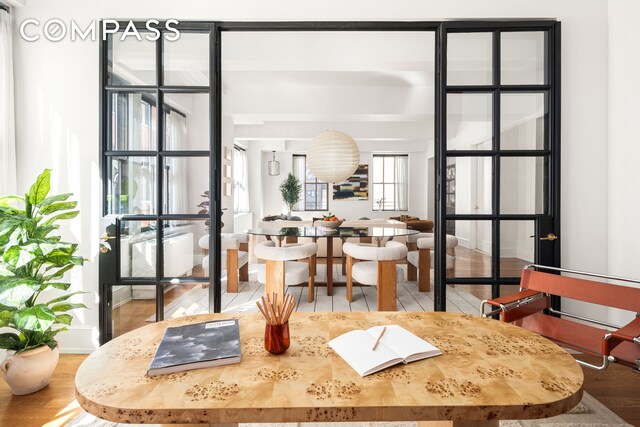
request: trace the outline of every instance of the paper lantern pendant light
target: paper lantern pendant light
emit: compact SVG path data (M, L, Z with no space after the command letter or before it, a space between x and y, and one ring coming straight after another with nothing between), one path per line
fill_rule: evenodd
M312 142L308 150L306 159L307 165L313 174L320 180L329 183L338 183L344 181L353 175L358 167L360 159L360 154L358 145L352 137L340 131L325 131L316 136Z

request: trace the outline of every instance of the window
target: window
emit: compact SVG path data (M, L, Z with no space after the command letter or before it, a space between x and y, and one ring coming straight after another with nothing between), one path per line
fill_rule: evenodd
M248 169L246 151L242 147L234 146L233 168L234 188L233 195L234 193L234 213L249 212L248 174Z
M301 211L324 211L328 210L328 184L320 182L306 166L306 155L293 155L293 169L292 173L299 179L303 186L303 191L302 200L295 206L294 210Z
M374 155L372 172L373 176L372 185L372 209L382 211L408 211L408 155Z

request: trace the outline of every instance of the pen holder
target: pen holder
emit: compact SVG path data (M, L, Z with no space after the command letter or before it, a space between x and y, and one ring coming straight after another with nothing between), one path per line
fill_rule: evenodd
M289 325L287 321L286 323L272 325L268 323L265 326L264 346L268 352L274 355L278 355L283 353L288 349L290 345Z

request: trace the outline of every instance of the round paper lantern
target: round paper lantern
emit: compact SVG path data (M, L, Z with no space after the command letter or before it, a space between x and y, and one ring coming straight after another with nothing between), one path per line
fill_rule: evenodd
M351 177L358 167L360 159L359 147L352 137L340 131L325 131L316 136L312 142L308 150L306 159L307 165L313 174L320 180L329 183L339 183Z

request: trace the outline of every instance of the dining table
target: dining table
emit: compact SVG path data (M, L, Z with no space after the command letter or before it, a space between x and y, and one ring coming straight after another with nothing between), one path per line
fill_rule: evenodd
M326 250L326 279L327 295L333 295L333 285L339 282L334 281L333 272L334 261L333 257L334 249L334 239L340 239L343 244L349 239L356 239L363 243L370 243L381 246L384 241L394 240L394 238L405 237L419 233L419 231L405 228L381 227L329 227L319 226L297 227L274 227L268 227L249 229L247 234L265 237L276 242L280 246L285 242L297 242L297 238L309 238L316 243L320 239L327 239ZM345 275L345 259L342 255L342 271ZM317 280L316 284L324 283ZM317 271L315 264L313 269Z

